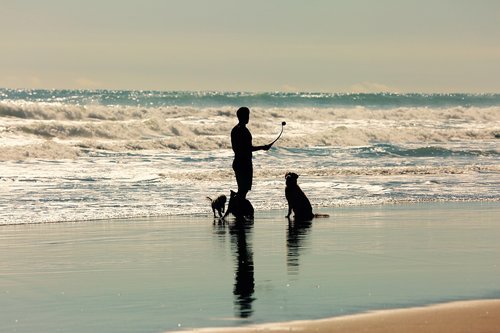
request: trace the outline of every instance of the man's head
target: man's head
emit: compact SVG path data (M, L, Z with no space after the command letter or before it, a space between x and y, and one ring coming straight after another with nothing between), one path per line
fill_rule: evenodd
M240 123L247 124L249 121L249 117L250 111L248 107L241 107L237 110L237 114L236 112L239 122Z

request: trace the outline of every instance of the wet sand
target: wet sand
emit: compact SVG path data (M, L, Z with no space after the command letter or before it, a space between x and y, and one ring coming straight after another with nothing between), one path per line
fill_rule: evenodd
M478 300L457 302L406 309L386 310L321 320L266 324L240 328L220 328L198 329L184 332L213 333L217 332L230 333L247 333L268 332L279 333L283 332L326 333L355 333L359 332L382 333L402 332L409 333L464 333L468 332L481 333L495 333L500 332L500 300Z
M496 202L476 203L434 203L317 209L319 213L327 213L331 217L318 219L309 224L288 223L282 210L257 212L254 223L216 222L208 206L207 215L4 226L0 228L0 332L52 333L59 332L85 333L90 332L151 333L194 329L203 332L499 332L500 301L485 301L500 298L500 242L500 204ZM417 308L425 305L467 300L485 300Z

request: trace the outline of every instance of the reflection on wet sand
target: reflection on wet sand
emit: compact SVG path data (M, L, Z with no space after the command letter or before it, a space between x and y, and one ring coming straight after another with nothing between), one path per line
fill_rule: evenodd
M214 234L221 243L225 243L228 232L230 236L231 250L235 261L234 270L234 284L233 289L235 316L244 319L252 317L256 300L255 293L255 273L254 258L252 239L252 235L254 227L254 222L246 220L236 220L226 224L225 222L214 223ZM298 275L300 253L304 247L304 243L311 229L312 222L298 222L289 220L286 236L286 261L289 275Z
M305 222L300 222L294 221L289 219L288 224L286 244L287 246L287 265L288 273L292 275L298 274L299 266L299 258L301 250L305 247L303 243L307 236L309 232L312 225L311 221Z
M241 318L248 318L252 316L253 312L254 293L255 287L253 254L252 245L250 237L253 229L253 222L243 221L235 221L237 222L229 226L230 233L236 261L235 272L235 280L233 292L234 296L235 311L237 316Z

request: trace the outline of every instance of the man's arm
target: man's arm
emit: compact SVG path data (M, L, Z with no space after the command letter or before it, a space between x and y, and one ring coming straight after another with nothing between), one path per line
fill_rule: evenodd
M252 151L264 150L266 151L270 149L272 145L264 145L262 146L252 146Z

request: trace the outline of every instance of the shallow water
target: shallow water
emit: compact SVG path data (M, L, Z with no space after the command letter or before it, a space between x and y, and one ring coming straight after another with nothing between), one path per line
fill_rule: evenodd
M500 203L437 203L338 208L320 211L331 216L315 220L311 225L291 226L284 217L285 211L258 212L253 224L238 224L231 220L225 225L213 224L210 216L176 216L160 218L7 226L0 227L0 309L0 332L159 332L194 327L243 325L262 322L320 318L387 308L406 307L455 300L500 297L499 267L500 249Z
M34 223L191 214L204 214L210 209L206 196L229 195L229 190L237 188L231 167L233 152L227 150L197 151L113 153L101 152L97 155L70 160L48 160L0 161L0 224ZM254 159L255 176L252 190L249 195L257 210L283 209L286 204L284 193L284 176L289 170L298 173L300 186L311 199L312 207L321 207L380 204L398 202L443 201L500 201L500 171L498 145L494 142L483 142L465 147L458 143L424 148L420 145L403 147L384 144L362 147L274 148L266 153L258 152Z

